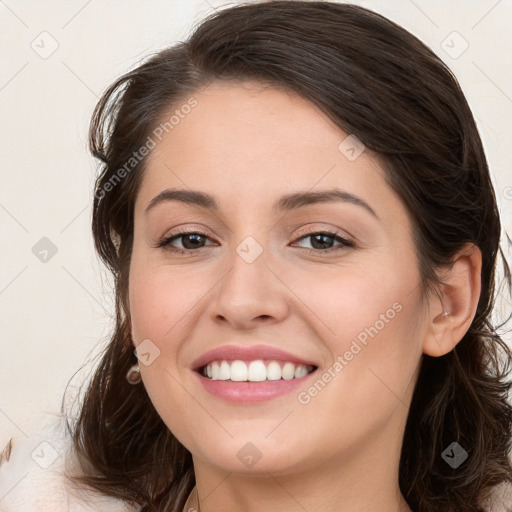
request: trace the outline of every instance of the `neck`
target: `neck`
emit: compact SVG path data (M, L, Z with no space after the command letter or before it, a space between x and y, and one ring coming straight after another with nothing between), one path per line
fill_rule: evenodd
M360 447L351 454L335 455L315 466L282 474L261 471L256 474L238 473L223 470L194 459L194 468L196 476L196 484L185 505L184 512L236 512L242 510L249 512L295 512L300 509L310 512L339 512L341 503L343 512L412 512L398 488L398 467L400 450L396 448L395 443L384 444L381 437L377 435L372 439L367 439L363 451ZM389 441L389 432L385 435ZM397 435L397 441L402 440Z

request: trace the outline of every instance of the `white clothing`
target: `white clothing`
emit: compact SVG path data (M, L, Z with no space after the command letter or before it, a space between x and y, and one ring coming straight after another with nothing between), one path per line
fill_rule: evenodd
M77 472L78 464L70 449L72 445L69 434L65 429L65 418L52 416L50 421L43 420L34 434L20 432L11 438L7 446L0 446L0 512L138 512L142 507L132 507L120 500L102 495L86 489L78 491L69 483L65 475L66 470L73 474ZM9 443L11 449L9 454Z

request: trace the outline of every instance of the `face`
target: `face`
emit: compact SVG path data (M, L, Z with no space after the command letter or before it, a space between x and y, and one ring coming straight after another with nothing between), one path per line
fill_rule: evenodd
M373 448L375 458L389 456L401 439L420 359L425 315L411 223L403 203L385 182L384 172L371 152L358 146L314 105L293 93L248 82L216 83L193 95L197 103L152 149L135 205L134 241L129 280L129 303L134 344L141 347L139 355L143 384L163 421L196 460L227 471L287 473L311 468ZM213 200L201 205L162 191L197 191ZM202 375L194 366L213 363L214 379ZM295 195L337 191L321 201ZM244 367L255 382L245 382ZM210 350L223 348L228 351L207 355ZM307 375L293 362L306 364Z

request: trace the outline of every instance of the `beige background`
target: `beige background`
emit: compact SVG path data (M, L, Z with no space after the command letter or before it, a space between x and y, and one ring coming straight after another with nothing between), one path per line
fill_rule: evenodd
M90 228L92 187L95 165L86 148L88 119L99 96L112 80L138 63L145 56L176 41L185 39L195 23L213 10L229 2L198 0L177 0L137 2L132 0L102 1L98 0L36 1L7 0L0 3L0 120L1 187L0 192L1 257L0 274L0 447L4 446L10 436L28 431L45 412L58 412L64 388L83 363L94 355L109 332L113 304L109 278L102 270L94 253ZM477 119L495 182L496 191L507 230L512 235L512 176L509 153L512 139L512 40L509 21L512 17L512 0L372 0L353 2L376 10L410 30L427 44L450 66L459 80ZM31 250L45 236L58 251L43 264ZM72 380L75 387L87 372L82 372ZM512 309L510 299L501 306Z

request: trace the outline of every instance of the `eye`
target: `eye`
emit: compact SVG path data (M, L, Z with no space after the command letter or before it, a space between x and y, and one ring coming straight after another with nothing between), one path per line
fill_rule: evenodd
M179 254L190 254L194 252L199 252L195 249L200 249L205 247L205 241L210 239L207 234L197 231L192 231L188 232L179 232L165 237L158 242L154 247L164 248L171 252ZM302 248L308 252L317 254L338 251L350 247L355 247L354 243L334 231L325 230L312 232L302 235L295 243L310 238L312 243L312 248ZM178 239L184 239L181 243L183 248L173 246L172 244ZM332 241L337 241L340 245L332 247Z
M311 241L312 248L303 248L310 253L323 253L342 250L348 247L355 247L354 243L341 235L337 232L328 230L317 232L311 232L301 236L297 241L305 240L309 238ZM333 247L331 247L332 241L337 241L340 245Z
M204 233L196 231L189 232L181 232L165 237L157 243L156 247L165 247L166 250L181 254L188 254L196 249L203 247L203 239L208 239L209 237ZM183 248L175 247L170 244L179 239L183 239Z

